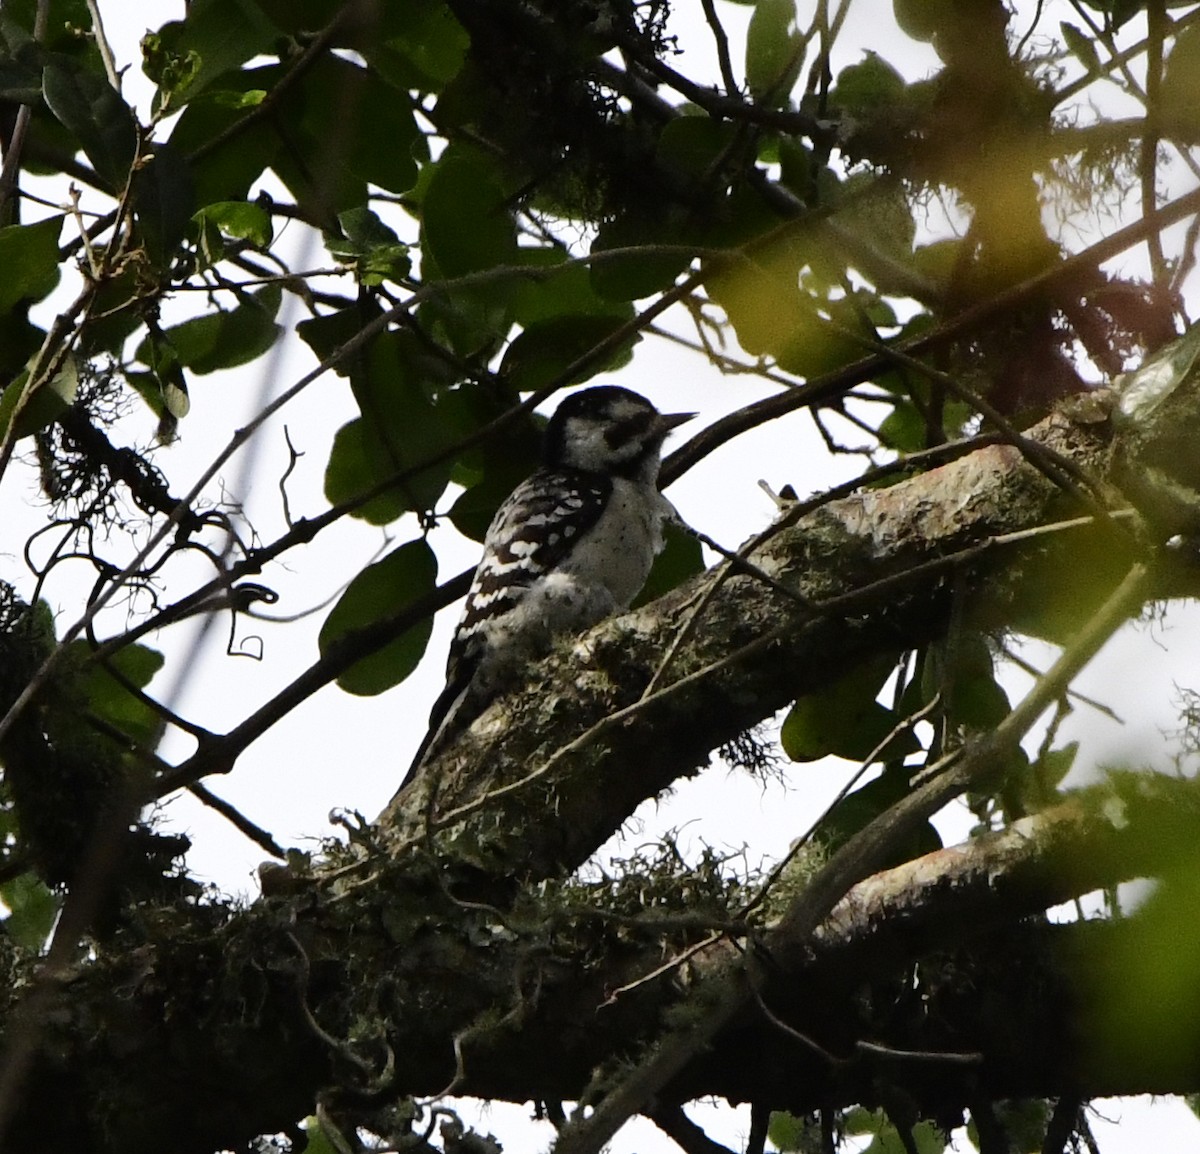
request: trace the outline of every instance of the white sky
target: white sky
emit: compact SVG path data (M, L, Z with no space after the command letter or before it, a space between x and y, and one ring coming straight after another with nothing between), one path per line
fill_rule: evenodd
M228 778L206 783L285 844L310 847L328 832L327 813L339 806L373 817L390 798L422 734L428 709L438 691L454 610L442 614L421 670L403 685L375 699L354 698L328 686L249 749ZM1174 686L1195 684L1196 614L1174 609L1164 624L1124 630L1077 682L1078 690L1118 708L1124 725L1084 710L1065 723L1061 738L1084 741L1081 765L1148 764L1169 769L1164 732L1175 727ZM801 494L825 488L859 470L856 460L830 457L806 416L798 413L748 434L710 456L669 492L685 519L731 548L766 524L774 511L756 483L764 478L775 490L790 482ZM792 767L788 786L762 787L718 767L678 787L668 799L643 806L629 828L632 844L688 822L685 836L732 848L747 846L750 860L778 855L817 816L848 776L843 763ZM265 540L282 529L277 481L287 463L283 426L304 456L287 486L294 515L323 511L322 474L333 432L357 413L345 382L330 375L310 388L261 437L252 471L232 462L222 481L242 499ZM185 685L180 711L219 732L232 727L314 660L322 612L294 625L239 627L239 639L256 632L265 645L263 661L224 657L227 622L219 621ZM192 412L181 426L182 440L161 456L175 492L182 492L234 429L259 408L264 390L279 392L313 365L307 347L292 336L268 364L192 380ZM750 379L721 377L704 360L649 338L638 347L632 367L610 377L649 395L663 410L698 409L707 423L769 391ZM288 616L326 600L379 550L381 532L353 523L336 527L262 580L281 594L273 613ZM165 806L166 823L193 836L192 869L227 891L255 894L254 871L264 853L186 795ZM1200 1126L1182 1103L1135 1100L1101 1107L1112 1122L1095 1122L1105 1154L1196 1149ZM860 60L862 46L877 50L910 78L926 75L938 66L929 46L916 44L891 27L891 5L883 0L856 0L840 44L838 67ZM150 89L138 69L137 41L146 29L183 14L183 0L100 0L100 8L119 63L133 62L124 89L146 109ZM43 514L32 470L4 478L4 548L15 549ZM677 0L684 71L696 75L695 52L711 53L698 4ZM706 1107L703 1121L714 1137L738 1149L748 1126L746 1113ZM475 562L478 546L458 540L449 527L434 535L445 577ZM612 1147L616 1154L675 1149L651 1125L639 1123L624 1130ZM481 1124L514 1144L513 1120L530 1114L524 1107L498 1107ZM72 612L83 572L52 581L48 594ZM750 10L719 1L734 41L733 60L741 61L740 29ZM1075 16L1067 5L1049 0L1045 27ZM0 554L0 577L19 578L20 556ZM153 642L175 653L186 652L188 638L179 632ZM967 825L961 811L943 822L947 839L960 837ZM521 1144L542 1149L549 1137L517 1129ZM163 751L171 761L187 754L187 743L175 739ZM398 543L413 534L404 522L390 528ZM145 442L153 423L143 421L136 436ZM1137 268L1138 254L1129 255L1121 267ZM1048 654L1033 652L1031 658L1048 665ZM1183 174L1171 172L1167 177L1182 187Z

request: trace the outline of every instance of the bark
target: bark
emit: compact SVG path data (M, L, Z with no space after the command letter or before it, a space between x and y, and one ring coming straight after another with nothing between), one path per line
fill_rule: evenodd
M515 1100L555 1101L604 1092L608 1077L672 1024L702 1015L714 979L748 956L762 984L708 1049L689 1061L660 1096L659 1110L703 1093L797 1109L877 1099L897 1085L929 1114L952 1112L974 1097L1194 1090L1195 1064L1162 1062L1117 1039L1098 1051L1102 1009L1081 971L1130 926L1053 927L1023 920L1070 896L1161 867L1163 814L1194 831L1195 790L1189 783L1150 781L1036 817L999 835L882 873L851 890L815 934L788 941L789 892L805 893L804 875L793 877L751 927L735 928L742 891L714 876L658 874L591 890L563 882L642 801L703 766L714 747L866 659L936 638L964 588L975 621L1012 622L1047 563L1055 564L1094 533L1109 567L1092 578L1094 600L1145 546L1118 521L1016 540L1012 537L1097 504L1079 494L1088 483L1114 508L1132 478L1158 538L1190 522L1189 476L1157 477L1179 453L1153 454L1160 438L1198 430L1188 392L1134 426L1110 419L1111 395L1085 397L1028 432L1029 442L1057 455L1030 465L1026 448L994 443L924 475L823 506L781 527L751 553L759 574L713 575L569 643L539 667L526 689L498 703L342 854L314 871L272 874L267 896L244 911L197 904L144 910L65 979L38 982L36 959L9 952L2 1010L7 1047L27 1042L34 1052L6 1149L118 1151L212 1151L290 1126L319 1096L328 1111L383 1131L398 1124L389 1111L400 1095L454 1091ZM704 615L651 694L642 696L695 605ZM1088 476L1068 494L1042 471L1065 460ZM648 976L705 937L708 925L729 930L679 966ZM918 963L928 977L916 1002L907 976ZM1169 577L1184 589L1191 576L1181 565Z
M459 809L470 810L472 847L479 869L506 877L516 862L527 879L547 877L578 865L643 801L706 765L711 752L805 693L825 687L869 658L898 653L942 635L955 591L965 589L976 622L995 627L1047 601L1065 555L1085 549L1096 559L1084 589L1074 572L1066 594L1083 620L1130 564L1136 549L1132 535L1113 525L1065 530L1055 546L1027 539L1001 544L1005 537L1087 511L1010 444L993 444L891 488L863 491L777 527L750 558L760 571L792 592L786 596L753 575L712 574L570 642L535 671L526 690L497 702L448 755L426 768L416 786L396 798L381 819L399 848L426 836L429 816L435 828L457 829ZM1033 448L1061 455L1101 483L1114 480L1118 460L1107 412L1112 396L1096 394L1047 419L1028 435ZM642 696L698 603L703 609L694 633L672 660L664 689ZM551 829L542 818L548 811L558 816Z

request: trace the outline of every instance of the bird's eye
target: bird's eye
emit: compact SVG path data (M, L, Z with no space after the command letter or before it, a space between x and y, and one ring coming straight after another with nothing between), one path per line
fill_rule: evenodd
M639 412L625 419L614 422L608 426L605 432L605 439L610 448L616 449L630 442L640 439L648 430L653 420L653 414L649 412Z

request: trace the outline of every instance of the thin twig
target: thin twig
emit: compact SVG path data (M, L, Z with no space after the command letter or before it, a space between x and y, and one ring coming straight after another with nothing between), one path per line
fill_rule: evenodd
M765 900L773 886L778 882L796 856L812 845L814 835L828 820L833 811L842 803L873 764L877 761L888 746L903 733L911 730L937 708L941 701L940 694L936 694L925 706L897 722L889 732L861 762L857 770L842 787L834 798L801 836L792 843L787 854L775 865L755 894L737 913L738 919L744 919Z
M962 384L951 374L938 370L901 350L861 336L839 326L835 326L843 335L854 339L936 382L963 402L971 406L996 428L1010 445L1018 449L1027 461L1056 485L1072 496L1102 523L1111 523L1111 513L1101 500L1103 493L1101 486L1073 461L1024 435L985 398Z
M847 841L803 890L777 926L763 941L768 954L785 965L804 948L810 934L853 884L869 874L912 830L964 791L982 785L1046 709L1061 696L1067 686L1107 640L1141 605L1151 583L1148 565L1136 563L1103 606L1045 676L1010 713L993 734L982 735L964 747L954 769L908 794ZM692 1015L686 1026L657 1040L649 1049L650 1056L630 1069L586 1119L574 1122L561 1133L556 1154L598 1154L630 1116L639 1112L713 1040L752 997L753 977L731 967L723 977L714 980L709 1007L700 1021Z
M1200 187L1060 262L942 322L933 330L893 347L910 356L916 356L960 338L1039 291L1094 268L1129 248L1144 241L1149 232L1162 230L1200 211ZM700 460L739 434L804 407L824 403L849 388L864 383L890 368L894 358L876 353L785 392L766 398L713 423L666 458L660 475L667 486Z
M693 637L705 611L729 576L739 573L748 574L807 610L815 612L817 607L800 592L787 586L747 559L748 555L760 545L758 536L737 552L728 550L706 535L690 526L684 525L685 529L698 540L723 556L729 564L722 568L696 601L687 617L676 632L662 659L642 694L642 699L652 696L662 685L675 659L686 643Z
M231 804L209 791L203 784L197 782L191 784L188 789L201 803L217 812L248 838L266 852L279 859L286 860L286 853L269 833L248 819Z
M1124 721L1116 711L1102 702L1096 699L1071 689L1067 696L1095 710L1120 725L1125 725ZM1018 654L1009 646L1004 646L1002 650L1005 659L1036 680L1042 676L1044 672Z
M238 430L205 469L166 521L150 534L148 540L129 563L90 604L84 616L67 628L54 650L47 657L0 720L0 740L55 669L67 645L79 635L114 596L144 565L146 560L167 537L222 467L267 421L323 375L359 353L390 324L425 301L457 288L499 282L512 278L538 277L538 273L524 266L499 266L422 287L400 304L380 314L268 404ZM699 283L702 275L694 273L573 361L549 384L484 427L402 474L413 475L490 438L520 416L532 410L595 361L619 347ZM582 259L584 263L611 258L614 251ZM73 308L83 309L86 298L82 297ZM58 322L46 339L49 343L58 327ZM0 473L7 457L0 453ZM7 449L10 454L12 437L7 437Z
M1139 174L1143 212L1154 211L1158 203L1157 173L1158 148L1160 140L1160 93L1163 70L1163 53L1166 18L1162 0L1148 0L1146 11L1148 29L1145 90L1146 130L1142 137L1139 161ZM1147 237L1147 248L1150 258L1152 283L1160 293L1165 289L1169 281L1169 272L1163 251L1160 234L1153 233Z
M613 713L607 714L570 742L560 747L544 762L521 778L498 787L437 817L433 829L446 828L502 798L523 790L552 773L559 763L585 749L611 729L623 728L637 715L772 647L796 631L796 623L786 622L734 651ZM1049 533L1059 532L1092 523L1092 519L1085 517L1048 526L1038 526L998 536L948 555L937 557L859 588L816 603L820 616L852 611L938 572L974 561L995 548L1022 543ZM392 853L397 856L420 844L420 838L399 844Z
M5 152L3 166L0 170L0 226L13 223L9 205L17 191L17 181L25 141L32 115L32 106L23 103L18 109L13 128ZM50 0L37 0L33 38L36 43L44 41L48 20Z
M770 1024L814 1053L831 1066L837 1067L846 1065L846 1060L838 1058L815 1041L779 1018L766 1004L756 983L750 982L750 992L760 1011Z
M113 89L120 93L121 89L121 80L112 50L105 33L97 0L87 0L87 5L92 21L93 36L104 66L109 82Z
M985 1057L982 1053L974 1052L919 1051L900 1049L877 1043L860 1040L854 1043L856 1051L874 1056L911 1062L973 1067L982 1065Z
M720 73L727 93L733 95L739 91L739 85L733 70L728 38L715 8L714 0L702 0L703 11L713 37L716 48Z
M684 965L692 958L725 938L724 932L716 932L679 952L652 970L625 984L610 989L602 1005L609 1005L615 1002L617 998L653 981L666 974L674 972Z

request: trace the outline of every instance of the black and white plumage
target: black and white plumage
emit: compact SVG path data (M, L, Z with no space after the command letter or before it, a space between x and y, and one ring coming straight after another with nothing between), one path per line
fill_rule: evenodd
M662 446L669 432L695 414L660 414L648 400L625 388L602 386L581 391L563 401L546 427L542 466L514 490L498 510L485 536L484 549L450 647L446 687L433 706L428 732L401 787L407 785L421 765L467 725L500 693L519 684L526 664L547 652L554 636L581 631L630 604L640 590L663 543L663 525L675 512L657 488Z

